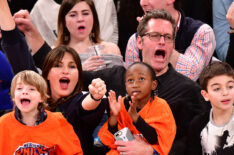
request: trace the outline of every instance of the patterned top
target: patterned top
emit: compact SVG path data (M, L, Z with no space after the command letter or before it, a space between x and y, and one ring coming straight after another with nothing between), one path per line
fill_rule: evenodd
M195 81L197 80L202 70L209 62L213 54L216 45L214 33L212 29L209 25L205 24L203 24L197 31L195 34L190 46L186 49L185 53L180 55L177 61L176 67L175 70ZM138 62L140 61L139 54L139 49L137 48L136 41L136 34L133 34L130 38L128 42L127 49L126 47L125 62L126 68L134 62Z
M215 123L212 118L212 111L211 109L210 116L210 120L203 130L202 131L200 135L201 139L201 141L202 151L204 155L209 155L214 154L218 155L225 154L233 154L234 150L234 119L233 114L229 121L223 125L220 126L215 124Z

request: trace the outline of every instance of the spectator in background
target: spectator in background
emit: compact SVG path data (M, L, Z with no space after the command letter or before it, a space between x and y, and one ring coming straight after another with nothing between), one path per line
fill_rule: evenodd
M30 14L31 17L33 22L45 41L51 46L54 46L57 39L58 34L57 25L59 9L61 5L62 1L63 0L38 0L36 4L34 6ZM117 15L115 6L113 0L93 0L97 13L100 26L100 35L101 39L108 42L112 42L116 44L118 43L118 30Z
M99 70L105 68L110 68L115 65L123 66L123 60L119 49L117 45L113 43L104 41L100 38L100 34L98 18L93 1L91 0L64 0L60 8L58 17L58 39L56 45L64 44L69 46L75 49L79 54L81 58L82 62L83 70L90 71L95 70ZM43 62L44 58L51 48L45 43L43 39L38 32L31 22L27 11L23 10L15 14L15 20L18 27L25 35L34 56L35 61L36 65L40 67Z
M175 46L170 61L173 67L180 73L186 76L195 81L198 79L200 73L205 66L209 63L214 51L215 47L215 40L214 33L212 29L209 25L205 24L200 21L187 17L185 17L184 13L180 9L180 0L171 1L151 0L140 0L140 4L143 9L145 13L151 10L158 9L164 9L170 13L175 21L177 26L176 31ZM127 46L125 58L126 66L127 67L132 63L136 61L142 61L142 55L140 51L136 45L137 34L133 34L130 38ZM156 55L162 55L162 59L164 56L163 52L160 52Z
M227 33L230 29L230 24L229 26L227 19L226 21L226 16L228 9L234 0L213 0L213 7L212 5L213 13L213 27L215 35L216 43L216 54L218 59L222 61L225 61L227 54L228 47L230 40L229 34Z

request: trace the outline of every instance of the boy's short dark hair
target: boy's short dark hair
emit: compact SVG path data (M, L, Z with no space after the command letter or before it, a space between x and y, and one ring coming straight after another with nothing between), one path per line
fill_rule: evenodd
M199 78L200 84L202 89L207 91L207 88L208 82L211 78L222 75L226 75L232 77L234 80L234 72L232 68L228 63L222 62L214 62L205 67L201 73Z

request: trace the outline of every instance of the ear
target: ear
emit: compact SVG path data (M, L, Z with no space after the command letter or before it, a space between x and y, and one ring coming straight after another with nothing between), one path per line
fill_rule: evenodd
M201 94L206 101L209 101L209 95L208 95L207 91L203 90L201 90Z
M143 41L142 37L138 36L137 37L137 45L138 49L142 50L143 46Z
M155 90L157 87L158 83L155 79L152 84L152 90Z
M43 103L44 101L43 97L42 99L41 97L40 102Z

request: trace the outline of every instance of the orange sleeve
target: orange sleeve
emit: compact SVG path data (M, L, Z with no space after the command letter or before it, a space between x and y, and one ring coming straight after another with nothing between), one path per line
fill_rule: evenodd
M108 129L108 125L109 119L108 119L99 131L98 134L99 137L102 143L110 148L112 153L116 151L113 150L116 150L117 146L113 143L115 143L115 140L113 135ZM121 104L120 114L119 112L118 121L118 130L123 129L121 128L126 127L122 124L122 120L121 118L122 116L121 115L125 112L123 112L125 108L123 101ZM118 152L117 150L116 152Z
M153 110L149 110L147 114L147 117L144 118L145 121L156 130L158 137L158 144L152 145L153 148L158 152L163 155L167 155L169 152L173 143L175 137L176 131L176 124L173 115L169 106L166 101L157 97L156 102L155 103L155 99L152 104L149 108L151 109L155 109L156 111Z

